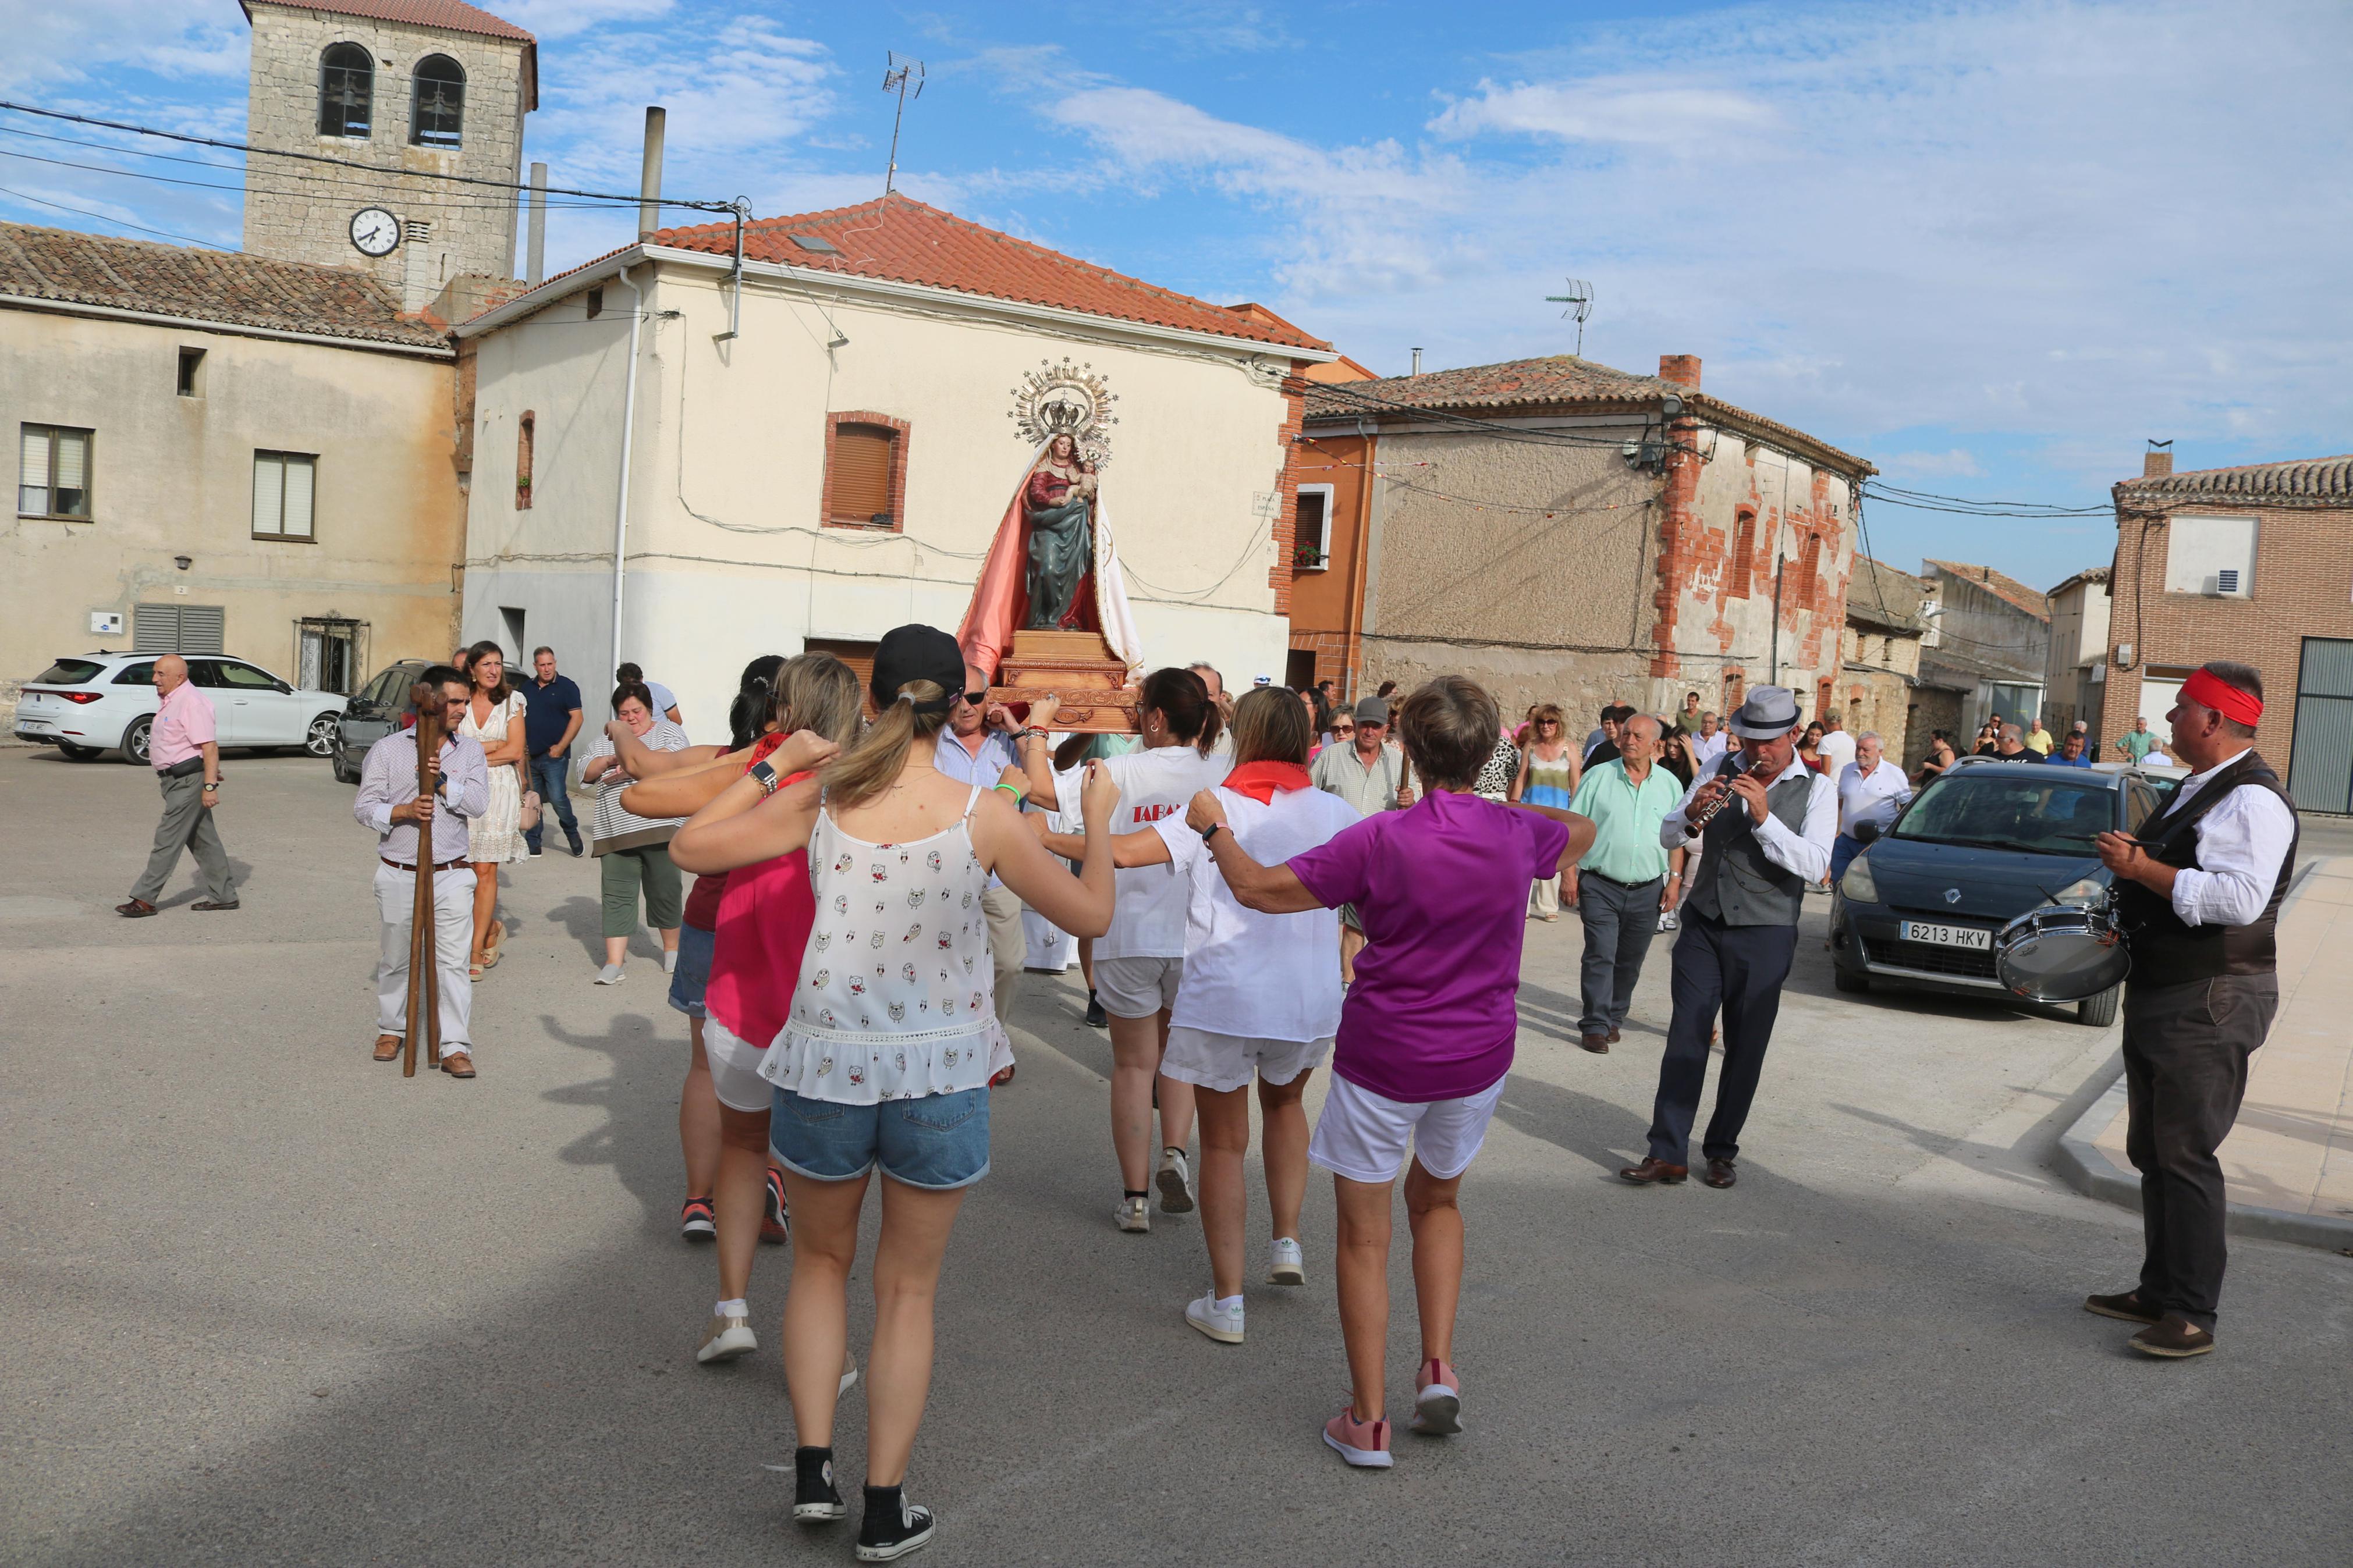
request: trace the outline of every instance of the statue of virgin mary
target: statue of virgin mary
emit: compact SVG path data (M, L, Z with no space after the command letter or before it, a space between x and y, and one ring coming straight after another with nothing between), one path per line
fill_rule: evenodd
M1099 476L1071 433L1052 435L1033 451L994 537L958 636L971 678L984 687L994 682L1015 630L1093 631L1103 635L1113 654L1126 666L1130 681L1141 678L1142 649L1103 505Z

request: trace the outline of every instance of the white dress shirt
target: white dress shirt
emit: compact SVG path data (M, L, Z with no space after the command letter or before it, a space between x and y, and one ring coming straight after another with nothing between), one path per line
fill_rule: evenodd
M1820 882L1827 876L1839 816L1838 791L1827 774L1812 773L1793 754L1788 767L1766 783L1767 790L1796 774L1810 780L1810 792L1801 830L1794 832L1768 810L1764 823L1751 826L1767 859L1810 884ZM1675 809L1665 816L1660 829L1661 845L1671 849L1690 847L1694 842L1686 834L1693 795L1715 774L1712 770L1697 775ZM1738 811L1746 816L1746 803L1735 799L1722 807L1725 812Z
M1720 728L1713 736L1702 736L1695 731L1689 737L1689 743L1695 762L1699 768L1712 770L1719 758L1725 754L1730 740L1728 731Z
M1884 832L1903 807L1912 800L1915 793L1904 770L1883 757L1868 775L1862 772L1860 762L1849 763L1838 776L1839 833L1852 837L1858 824L1870 821Z
M2200 868L2177 869L2170 901L2176 915L2188 925L2247 925L2258 919L2268 902L2297 826L2293 812L2273 791L2250 784L2234 789L2193 826ZM2165 821L2248 749L2182 782L2164 813L2145 825L2138 836L2146 840L2162 833Z

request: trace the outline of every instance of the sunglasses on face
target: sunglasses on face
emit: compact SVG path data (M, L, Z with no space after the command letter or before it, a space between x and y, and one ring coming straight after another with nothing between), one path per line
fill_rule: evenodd
M967 704L977 707L985 703L987 696L986 690L966 691L960 694L959 700Z
M1333 726L1333 732L1336 734L1348 734L1354 732L1356 726L1352 723L1343 723Z

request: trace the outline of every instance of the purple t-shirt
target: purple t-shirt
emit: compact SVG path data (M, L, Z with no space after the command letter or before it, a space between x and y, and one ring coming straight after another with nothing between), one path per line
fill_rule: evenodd
M1388 1100L1417 1104L1478 1094L1503 1077L1512 1064L1517 1024L1515 999L1530 880L1553 876L1568 838L1567 826L1535 812L1505 806L1471 795L1432 790L1409 810L1378 813L1286 863L1308 891L1325 906L1353 902L1367 940L1345 1001L1331 1067L1338 1076Z

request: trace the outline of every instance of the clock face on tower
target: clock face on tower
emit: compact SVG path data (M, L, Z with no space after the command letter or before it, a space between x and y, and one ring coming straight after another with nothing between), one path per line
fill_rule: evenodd
M391 213L378 207L368 207L354 214L350 222L349 232L352 245L363 254L371 258L381 258L390 253L400 243L401 232L399 223Z

